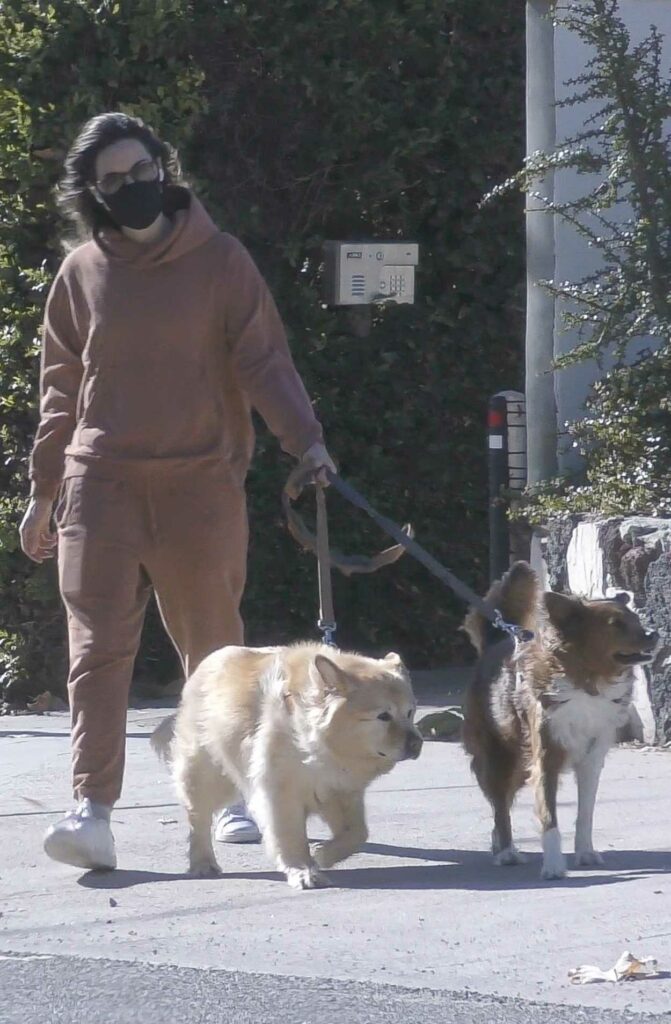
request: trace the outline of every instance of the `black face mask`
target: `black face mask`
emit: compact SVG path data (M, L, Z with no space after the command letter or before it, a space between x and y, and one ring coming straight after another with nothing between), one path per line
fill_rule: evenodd
M139 230L149 227L157 218L162 211L163 203L163 183L158 180L150 182L134 182L130 184L124 184L117 192L103 197L104 204L113 218L119 226Z

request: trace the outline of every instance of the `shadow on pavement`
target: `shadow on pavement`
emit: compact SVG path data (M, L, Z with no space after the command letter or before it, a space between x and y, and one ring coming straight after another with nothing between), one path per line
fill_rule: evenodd
M624 883L642 875L652 875L671 872L671 854L661 851L621 851L607 855L607 866L577 875L572 874L569 860L569 875L552 883L540 879L540 855L530 855L528 862L510 869L493 866L490 853L476 851L422 849L368 843L362 852L380 855L438 861L434 864L337 868L326 872L333 887L345 889L395 890L437 890L510 891L544 889L553 886L575 889ZM84 888L115 890L160 882L185 881L199 882L187 874L136 870L118 870L113 872L88 872L77 880ZM281 873L270 871L225 872L219 877L207 881L245 880L251 882L259 880L285 883Z
M508 891L545 889L552 887L576 889L632 881L636 874L591 874L587 877L568 875L560 880L548 882L540 879L540 858L534 858L528 863L509 870L494 866L489 855L475 855L469 851L452 851L454 858L450 863L433 865L360 868L330 871L329 875L335 887L357 889L433 890ZM465 855L465 859L459 863L456 858Z
M194 884L205 882L211 883L229 880L265 880L286 883L283 875L278 872L267 871L263 872L254 871L229 873L225 872L221 875L203 879L190 876L187 872L177 873L137 870L118 869L113 871L88 871L77 880L77 884L85 888L105 890L120 890L142 885L163 882L188 881Z
M71 734L69 728L68 730L55 732L40 730L3 730L0 734L0 738L35 737L41 737L54 738L58 737L65 738L69 738ZM144 732L126 732L126 739L150 739L151 735L151 729Z
M469 861L474 865L478 864L483 869L494 869L490 853L481 851L464 851L417 848L374 843L368 842L361 852L386 856L452 863L456 860L465 866ZM603 853L605 864L599 866L599 871L631 871L643 873L671 873L671 850L636 851L620 850L609 850ZM540 854L527 854L527 864L515 866L511 872L523 871L531 865L540 864ZM571 871L571 856L569 852L568 857L568 866ZM507 872L506 868L496 868L496 872L501 871ZM580 868L581 871L590 869Z

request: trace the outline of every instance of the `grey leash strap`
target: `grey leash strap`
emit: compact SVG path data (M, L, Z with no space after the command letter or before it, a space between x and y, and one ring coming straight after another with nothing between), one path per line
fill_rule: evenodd
M299 465L289 477L282 496L282 503L290 531L296 540L306 549L317 555L319 576L320 616L318 624L327 645L335 646L336 624L333 605L331 578L331 567L335 567L348 576L354 573L369 573L395 562L405 550L466 603L476 609L496 628L510 635L517 644L533 640L534 633L504 619L499 609L491 605L457 577L414 540L414 535L410 525L402 528L386 517L379 514L363 496L336 474L327 469L322 470L332 485L349 503L363 511L388 535L397 541L396 545L370 558L344 555L330 550L324 486L315 481L314 472ZM299 515L290 507L308 483L316 483L317 517L316 537L312 535Z
M316 503L317 549L319 592L319 616L318 627L323 636L323 641L326 645L335 647L336 622L333 602L330 553L325 488L322 484L316 481Z
M393 521L378 513L363 496L336 474L327 469L326 474L331 484L348 502L368 514L378 526L455 593L464 601L475 608L497 628L511 635L517 641L530 641L535 634L515 624L506 622L498 609L490 605L437 560Z

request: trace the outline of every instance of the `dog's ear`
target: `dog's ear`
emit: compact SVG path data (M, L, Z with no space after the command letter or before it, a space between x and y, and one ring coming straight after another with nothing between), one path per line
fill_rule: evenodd
M402 658L396 652L391 652L387 654L383 660L387 663L393 668L400 670L404 669L404 664Z
M348 676L332 660L318 653L310 667L310 676L313 683L318 689L330 694L345 696L349 693L351 686Z
M545 591L544 599L548 614L552 625L562 633L566 633L579 619L583 607L581 599L550 591Z

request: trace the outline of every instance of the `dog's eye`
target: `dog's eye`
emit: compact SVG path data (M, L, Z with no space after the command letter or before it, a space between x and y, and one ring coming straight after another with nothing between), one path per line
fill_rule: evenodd
M376 717L380 720L383 721L391 721L392 717L390 713L386 711L381 713Z

